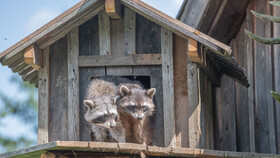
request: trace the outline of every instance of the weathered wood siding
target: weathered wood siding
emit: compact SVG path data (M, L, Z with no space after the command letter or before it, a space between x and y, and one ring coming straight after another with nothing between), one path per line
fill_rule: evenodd
M67 53L67 38L65 37L59 40L50 46L50 60L49 58L50 66L50 85L49 116L49 141L62 140L68 140L68 88L68 84Z
M279 50L277 46L272 47L268 45L261 44L252 40L244 33L244 28L261 36L266 37L276 36L277 28L274 24L273 27L270 22L261 20L251 15L250 10L254 10L261 13L270 14L272 9L267 0L255 0L250 2L247 8L246 16L236 37L231 41L232 45L233 53L239 63L245 68L250 86L248 89L225 76L222 79L222 86L216 92L216 111L222 108L230 107L231 109L228 113L222 112L216 113L218 118L222 116L224 123L225 122L232 122L230 127L228 124L220 125L221 120L216 120L215 140L215 148L221 150L230 150L266 153L279 153L279 147L278 143L279 133L279 108L273 100L270 91L273 90L279 90ZM231 138L225 135L227 132L220 133L220 126L225 129L228 129L231 134ZM230 99L233 101L221 102L219 101L224 99L228 100ZM231 87L222 92L220 91L229 86ZM227 140L231 141L225 144L221 143ZM275 35L270 35L272 31ZM227 115L223 119L222 115Z
M189 0L186 7L182 13L181 20L208 35L228 44L230 43L234 56L240 64L245 68L250 87L246 88L228 77L224 75L221 80L221 86L212 90L215 91L214 104L213 106L214 110L214 148L218 150L232 150L250 152L273 153L280 153L280 112L279 104L271 97L270 90L280 91L280 63L280 51L278 45L271 46L262 44L252 40L244 33L244 28L256 34L267 38L280 36L279 24L259 19L252 15L250 10L254 10L260 13L280 16L279 7L274 7L268 3L268 0L248 0L226 1L220 0L206 1L202 4L198 4L204 0ZM193 8L201 8L202 10L198 10ZM218 5L213 7L214 3ZM198 15L197 17L192 15Z

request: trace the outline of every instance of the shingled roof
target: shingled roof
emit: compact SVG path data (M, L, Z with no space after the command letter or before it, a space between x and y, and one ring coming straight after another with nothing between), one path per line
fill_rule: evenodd
M36 85L38 81L38 72L34 69L24 62L24 50L31 45L36 45L42 50L64 36L74 28L82 24L97 14L104 9L104 0L83 0L48 23L31 34L9 48L0 54L0 61L3 66L8 65L14 72L18 72L22 77L24 81L28 81ZM240 67L232 56L230 47L212 38L189 26L163 13L139 0L120 0L122 4L148 19L170 30L175 34L184 38L191 38L208 49L208 54L213 56L221 70L224 68L231 69L225 73L246 86L248 86L248 82L244 73L244 69Z

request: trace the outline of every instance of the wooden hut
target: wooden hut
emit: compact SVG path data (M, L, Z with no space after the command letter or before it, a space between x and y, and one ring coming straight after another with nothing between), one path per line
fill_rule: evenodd
M234 55L237 60L246 70L246 74L250 87L248 89L226 76L221 78L221 87L217 88L215 92L216 98L215 108L216 114L215 143L215 150L222 150L267 153L280 154L280 104L273 99L270 93L271 89L280 93L280 56L279 45L265 45L252 40L245 34L244 29L250 30L256 34L267 38L272 37L279 37L279 26L280 25L259 19L252 15L250 9L263 14L268 14L276 16L280 16L280 8L269 5L268 1L264 0L236 0L232 1L218 0L205 1L203 0L185 0L177 17L181 21L218 40L231 46Z
M18 72L24 80L36 85L38 89L39 103L38 146L0 155L0 157L34 157L38 156L45 157L88 157L92 156L107 157L118 157L159 156L185 157L194 156L200 157L211 156L217 157L232 156L254 156L254 153L243 153L220 151L214 151L215 137L215 123L214 102L216 97L215 92L216 87L228 87L220 81L224 73L246 87L250 86L243 70L234 59L230 47L167 15L138 0L84 0L79 3L33 33L0 54L1 63L10 67L14 72ZM100 76L122 76L137 80L143 83L146 88L152 87L156 88L155 103L157 107L155 119L155 128L153 142L154 146L148 146L137 144L92 142L90 127L83 118L85 111L83 101L86 89L92 79ZM230 100L233 96L224 96Z

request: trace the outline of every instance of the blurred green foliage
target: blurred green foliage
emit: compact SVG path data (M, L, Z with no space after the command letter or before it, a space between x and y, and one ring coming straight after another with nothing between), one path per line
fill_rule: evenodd
M18 95L16 96L11 97L0 91L0 132L2 128L6 128L3 126L3 122L1 122L4 118L11 117L16 117L25 125L31 125L34 129L27 134L32 134L37 135L38 123L38 119L37 115L38 109L37 88L35 86L23 81L22 80L18 75L13 75L10 79L11 83L16 85L18 93ZM0 147L2 151L10 151L21 148L28 147L28 146L36 144L36 141L31 139L26 136L22 136L15 138L9 137L0 133ZM18 96L23 95L23 98Z

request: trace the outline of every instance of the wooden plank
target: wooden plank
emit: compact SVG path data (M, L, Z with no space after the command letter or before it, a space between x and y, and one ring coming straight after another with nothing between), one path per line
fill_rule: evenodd
M83 100L85 100L86 95L86 91L90 83L92 78L97 77L105 76L105 69L104 67L101 67L97 68L80 68L79 71L79 91L80 97L79 95L80 100L79 104L80 108L80 128L80 141L92 141L91 134L91 127L89 123L84 119L84 115L85 115L87 109L83 102Z
M68 56L67 51L67 39L64 37L53 44L50 48L50 63L49 61L50 69L50 88L49 117L49 141L62 140L68 140L68 75L67 60Z
M24 52L24 59L25 63L26 63L31 66L35 69L38 70L42 69L42 59L43 61L42 56L42 50L35 45L31 45L25 49Z
M173 67L173 47L172 32L164 28L161 28L161 40L162 60L162 77L163 83L163 108L164 128L164 146L168 146L172 147L176 146L175 127L175 122L174 91Z
M154 98L154 102L156 106L156 111L154 120L154 126L153 139L152 141L154 145L159 146L164 146L164 136L162 131L164 130L163 115L163 96L162 73L162 67L160 66L133 66L133 75L136 76L150 76L150 87L156 88L157 91L153 98Z
M202 23L205 16L210 5L212 1L210 0L191 0L193 1L188 1L186 2L184 10L182 10L180 18L176 18L178 19L181 21L182 21L191 27L198 29L199 28L201 23ZM198 14L194 14L194 12L197 12L197 13ZM196 11L200 11L198 12Z
M258 140L256 143L256 151L263 153L276 153L275 136L274 122L273 103L273 99L270 93L272 89L272 67L271 46L267 45L264 45L254 41L255 43L255 53L254 57L255 61L255 87L256 109L256 126L257 124L256 133L256 139ZM267 37L271 37L271 26L269 21L264 21L260 19L256 18L255 21L255 33L260 36ZM270 14L269 5L268 3L263 4L263 1L256 1L255 6L255 11L261 13Z
M80 123L79 116L79 69L78 65L79 57L79 29L78 27L73 30L67 35L67 43L68 61L67 59L68 65L68 140L73 141L78 141L80 136L79 131L79 121Z
M98 18L99 32L99 39L100 55L107 55L111 54L111 44L110 27L110 19L104 9L103 11L99 12Z
M124 38L125 31L124 30L124 19L119 19L121 20L111 20L111 31L112 55L117 56L121 56L126 55L125 49ZM123 74L132 75L132 67L122 66L116 66L112 67L108 66L106 69L107 75L116 74ZM115 58L114 60L116 60ZM121 61L120 63L122 63Z
M248 92L247 88L240 84L236 82L235 84L236 94L236 122L237 142L237 149L238 151L249 152L250 150L250 143L249 117ZM247 53L240 53L242 52L246 52L246 41L245 39L247 35L244 32L245 23L246 21L245 20L240 30L234 41L235 41L235 47L233 51L235 57L242 67L247 67Z
M91 67L110 66L124 66L143 65L161 65L162 61L162 59L161 54L134 54L136 55L131 55L117 56L113 55L105 56L80 56L79 59L79 67Z
M29 81L33 78L38 75L38 71L34 69L29 72L23 75L22 76L23 81Z
M246 48L245 52L247 52L247 73L248 81L250 85L250 87L248 87L248 95L249 121L249 126L250 146L250 150L251 152L255 152L255 143L255 110L254 112L255 106L255 97L254 93L255 89L254 80L254 70L255 70L254 66L254 62L253 41L250 37L246 36L245 37L246 44ZM252 32L253 26L253 22L252 16L246 16L246 29ZM255 2L250 2L247 8L246 15L251 15L249 14L253 8L253 3Z
M214 130L215 137L214 135L215 139L214 149L218 150L235 151L237 150L236 143L236 124L235 117L236 113L235 106L235 90L234 81L230 78L227 76L223 76L221 80L221 88L216 88L215 112L214 114L215 118L215 132Z
M61 30L67 30L63 27L66 22L68 24L65 26L69 26L74 28L77 26L74 26L72 22L68 23L68 20L73 18L74 16L76 20L71 21L75 23L78 19L78 21L83 23L81 20L83 20L87 21L87 19L85 18L79 18L79 15L82 15L82 13L85 13L85 15L90 12L91 12L90 7L92 6L97 8L101 6L103 2L101 1L96 0L90 1L86 1L84 0L77 4L54 19L39 29L23 39L11 47L6 50L0 55L2 65L3 64L9 65L12 61L14 56L17 55L21 55L23 49L37 41L37 40L42 38L46 35L50 34L52 31L52 34L56 34L60 32L62 32L62 34L57 34L60 36L56 36L56 40L52 40L52 43L59 39L68 33ZM44 46L45 47L38 46L42 49L51 44L50 42L49 44ZM54 37L52 36L47 36L50 37ZM104 9L104 4L103 7ZM69 31L72 29L68 30ZM47 42L42 42L45 43Z
M124 23L125 27L124 31L124 36L125 44L124 42L125 52L127 54L136 54L136 13L130 9L126 7L125 6L124 13Z
M49 76L50 76L49 72L49 47L48 47L43 50L43 67L38 73L38 144L42 144L50 142L49 141L49 116L49 104L50 100L49 81L50 83Z
M30 66L27 66L26 68L19 72L19 75L24 75L28 73L33 70L34 70L34 68Z
M17 66L12 68L12 71L15 73L21 71L25 68L28 67L28 63L27 65L24 61L22 62Z
M121 5L120 0L106 0L105 2L105 6L106 12L112 19L121 19Z
M117 158L118 156L123 157L137 157L141 155L141 150L146 156L153 157L178 157L178 155L181 157L206 157L204 158L213 157L219 157L217 158L230 157L240 158L247 157L256 157L279 158L279 155L267 154L252 153L244 152L237 152L221 151L202 149L178 148L167 148L152 146L146 146L137 144L129 143L120 143L122 144L115 143L93 142L84 142L62 141L56 141L58 142L53 142L35 146L26 148L11 152L0 154L1 157L22 158L28 158L39 157L43 154L47 152L52 152L52 153L64 156L75 157L83 158L87 158L87 156L94 157Z
M79 27L79 55L99 55L99 35L98 16L96 16L89 20L85 23L80 26Z
M273 48L274 49L273 54L273 63L274 77L274 91L279 92L280 92L280 54L280 46L278 45L274 45ZM280 152L280 103L276 101L274 101L275 113L275 126L276 136L277 154L279 154ZM280 31L279 26L280 28L280 25L277 23L273 23L273 31L275 35L279 35ZM277 7L273 7L273 15L278 16L280 16L280 11Z
M208 121L207 126L208 126L207 137L207 143L206 145L207 149L214 149L214 125L213 121L214 117L213 112L214 108L213 103L213 99L214 95L212 94L214 94L212 90L212 85L211 81L208 80L207 91L207 102L205 103L206 105L206 109L207 107L206 111L208 115L207 116L206 120Z
M189 137L188 130L189 127L187 114L188 112L188 77L187 70L188 72L187 61L187 41L184 39L178 36L173 34L173 41L174 63L174 86L175 104L175 108L176 130L176 147L188 147L189 141L188 143Z
M148 19L138 14L136 14L136 53L139 54L146 54L147 52L152 53L156 53L161 52L161 43L160 45L161 37L161 31L160 33L161 28L159 25Z
M136 0L121 0L122 4L123 4L138 13L150 20L164 27L165 27L178 35L184 38L188 38L189 37L194 39L206 46L210 49L216 52L219 52L224 53L224 52L220 50L224 50L226 53L231 54L231 48L220 42L200 32L181 22L145 4L144 2Z
M192 62L190 58L189 57L187 58L188 64L187 78L188 82L188 111L187 116L189 120L188 122L189 126L188 134L189 136L189 142L188 147L191 148L199 148L199 140L200 134L199 130L200 124L197 120L198 111L197 111L199 103L199 95L198 79L197 64Z

